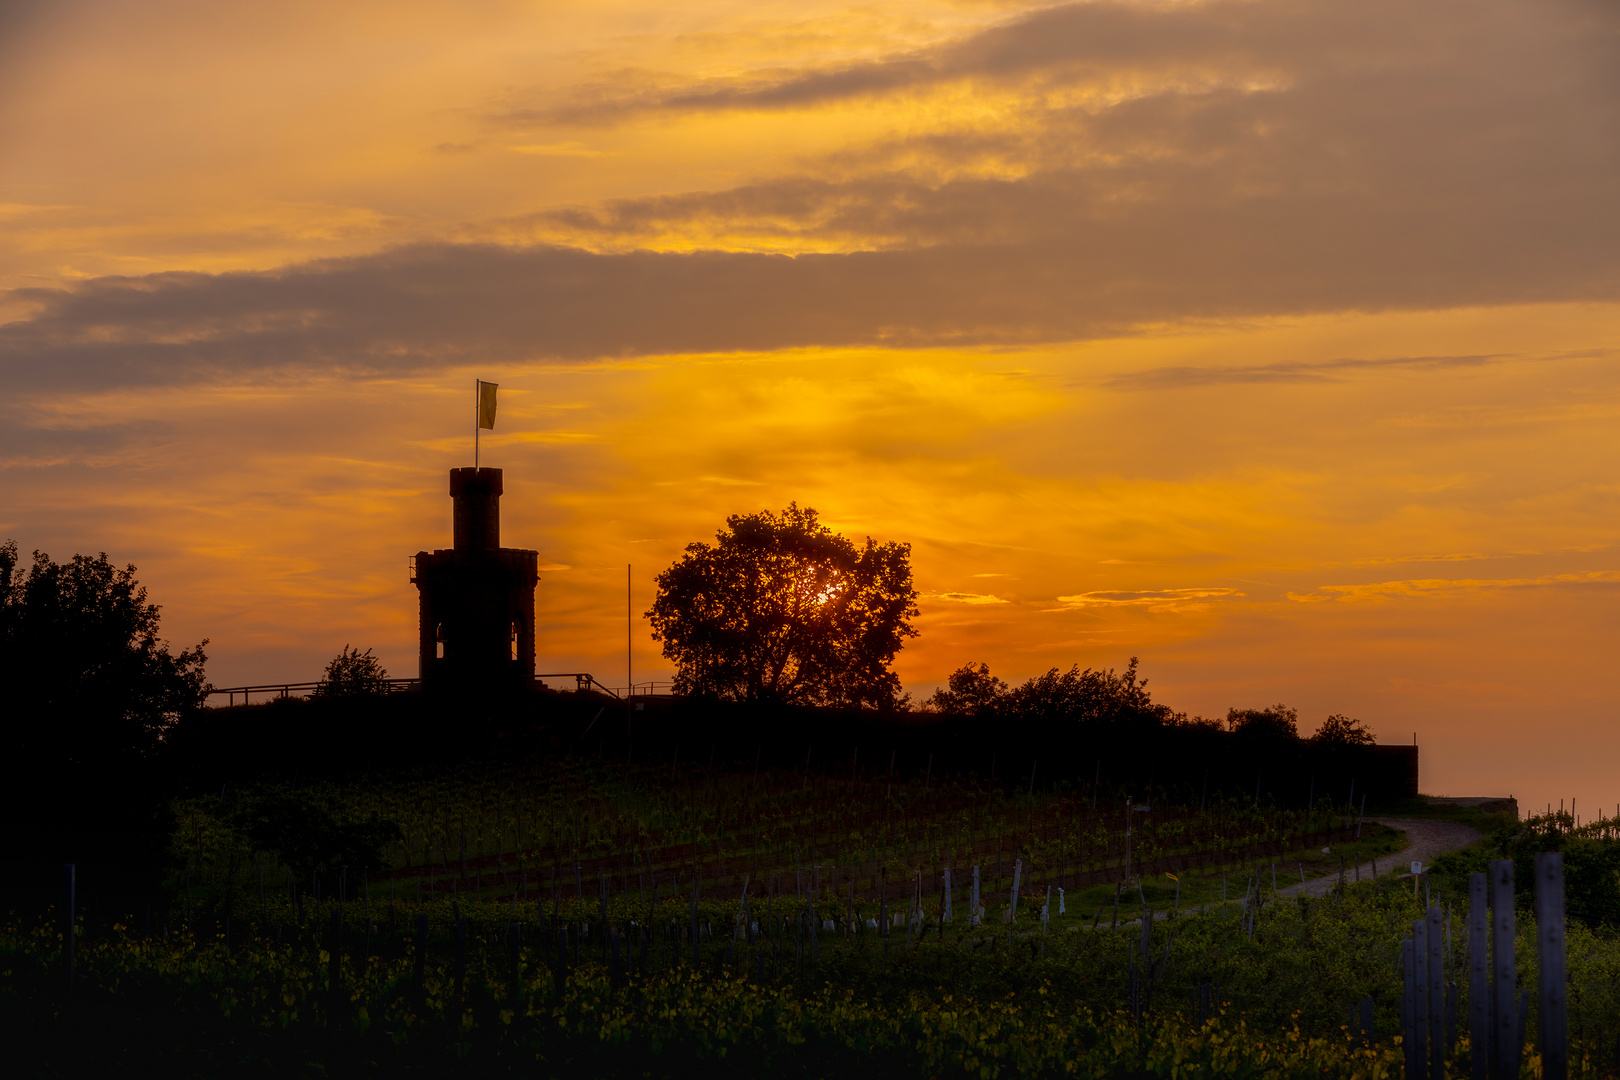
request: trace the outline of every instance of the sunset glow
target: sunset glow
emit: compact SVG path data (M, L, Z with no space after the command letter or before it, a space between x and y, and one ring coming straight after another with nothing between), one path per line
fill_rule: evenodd
M1361 717L1384 742L1420 741L1425 792L1615 806L1620 732L1620 227L1620 16L1580 3L885 3L227 5L163 1L22 5L0 22L0 536L61 559L81 550L136 564L176 644L207 638L214 684L313 679L344 644L374 648L392 675L416 675L411 551L449 544L448 469L471 464L473 380L500 383L500 421L481 437L482 464L504 467L503 542L540 550L539 667L624 682L625 566L632 565L636 680L670 677L643 620L655 575L732 514L810 505L839 533L911 543L921 617L896 669L917 701L970 659L1015 682L1053 667L1141 664L1156 699L1196 715L1287 702L1309 730L1331 712Z

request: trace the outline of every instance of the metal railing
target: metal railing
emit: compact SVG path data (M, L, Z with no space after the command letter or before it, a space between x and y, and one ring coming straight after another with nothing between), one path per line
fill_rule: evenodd
M227 707L237 704L237 696L241 695L241 704L250 704L254 693L264 699L311 696L327 684L323 681L312 681L217 688L209 687L205 692L205 698L223 695L227 697ZM611 688L601 683L591 673L570 672L566 673L543 673L534 675L533 680L538 684L550 679L575 679L574 691L582 693L593 689L616 699L639 696L644 697L657 693L660 687L668 688L670 683L655 681L634 684L628 692L621 688ZM397 678L379 681L383 693L412 692L421 686L420 678Z

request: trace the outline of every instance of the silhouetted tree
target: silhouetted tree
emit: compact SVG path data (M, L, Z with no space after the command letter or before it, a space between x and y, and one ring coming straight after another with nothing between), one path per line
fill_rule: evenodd
M37 551L28 570L19 572L17 544L8 542L0 548L0 723L6 747L0 810L12 822L28 820L29 828L13 832L13 850L21 860L81 861L105 869L121 864L127 874L155 873L167 857L168 799L154 762L166 733L187 713L200 707L206 690L203 643L175 654L159 636L159 610L136 580L134 567L115 568L103 554L59 564Z
M1372 745L1375 741L1373 734L1363 725L1362 721L1339 714L1329 716L1308 740L1315 745L1327 747L1342 747Z
M332 659L327 666L316 694L330 697L363 696L386 693L388 674L369 648L364 652L351 648L346 644L340 654Z
M937 691L929 700L930 706L946 713L977 716L1000 715L1023 722L1044 723L1071 721L1086 725L1132 723L1140 725L1188 723L1186 716L1152 701L1144 680L1138 677L1138 659L1132 656L1125 671L1117 674L1113 669L1080 669L1076 664L1066 671L1054 668L1013 688L991 674L987 664L965 664L949 677L948 688ZM1207 726L1209 722L1200 719L1194 722Z
M0 548L0 683L8 697L7 721L13 745L38 758L42 755L84 766L121 766L155 751L165 731L186 711L200 707L206 687L204 673L206 641L174 655L159 637L159 606L149 603L132 565L118 570L105 556L76 555L64 565L37 551L27 573L17 573L17 545L10 541Z
M1146 688L1146 681L1137 679L1138 658L1132 656L1125 672L1117 675L1113 670L1080 669L1074 664L1066 673L1053 668L1010 691L1006 712L1025 721L1075 720L1083 724L1134 719L1168 719L1173 715L1167 707L1154 705Z
M1281 704L1271 708L1262 710L1240 710L1235 708L1229 709L1226 719L1228 730L1244 739L1276 741L1290 741L1298 739L1297 722L1297 710Z
M889 666L906 638L917 635L910 621L917 613L907 544L868 540L861 549L820 523L814 510L791 504L780 516L770 512L730 516L713 544L690 543L681 559L657 577L657 596L648 615L665 656L676 664L675 692L738 700L886 708L896 705L901 685Z
M1004 704L1009 684L992 674L987 664L980 663L976 668L971 661L950 674L947 687L936 690L927 703L929 708L954 715L975 716L992 715Z

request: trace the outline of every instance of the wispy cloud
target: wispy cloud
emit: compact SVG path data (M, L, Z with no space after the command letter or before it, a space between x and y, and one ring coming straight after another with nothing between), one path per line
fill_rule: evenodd
M1057 601L1065 607L1056 610L1096 608L1143 607L1152 612L1175 612L1205 609L1209 602L1245 596L1242 592L1230 588L1206 587L1153 590L1100 590L1056 597Z
M1603 570L1522 578L1488 579L1415 579L1348 585L1318 586L1320 591L1311 593L1287 593L1288 599L1300 603L1338 602L1377 602L1402 599L1455 598L1496 591L1535 588L1567 588L1606 587L1620 584L1620 571Z
M994 605L1011 603L1007 600L990 594L983 594L956 592L945 592L943 593L933 594L935 598L948 601L972 605Z
M1287 47L1322 46L1331 22L1286 5L1219 2L1175 9L1106 2L1058 5L1015 16L1002 23L928 47L857 60L820 60L806 65L762 67L724 76L683 77L677 73L626 69L580 89L561 104L541 105L511 101L487 114L496 123L525 126L540 122L597 124L628 119L642 113L804 109L862 98L913 93L950 83L1017 84L1041 79L1048 94L1073 81L1112 82L1113 97L1122 96L1117 74L1128 71L1139 83L1145 74L1174 70L1180 86L1246 81Z
M1154 390L1178 387L1196 387L1226 384L1265 383L1341 382L1358 373L1392 369L1427 370L1478 367L1509 358L1500 354L1464 356L1428 356L1369 359L1340 358L1316 362L1286 362L1262 365L1218 366L1170 366L1118 374L1108 379L1106 385L1113 388Z

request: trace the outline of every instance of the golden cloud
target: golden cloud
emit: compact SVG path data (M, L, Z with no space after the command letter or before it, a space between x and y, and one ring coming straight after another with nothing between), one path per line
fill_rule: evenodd
M1210 605L1199 602L1245 596L1242 592L1229 588L1199 588L1195 587L1157 590L1098 590L1055 598L1065 607L1056 610L1091 608L1144 607L1151 612L1177 612L1203 610Z
M1324 592L1335 595L1288 593L1287 598L1295 602L1310 603L1333 601L1363 602L1416 598L1454 598L1493 591L1532 588L1620 584L1620 571L1604 571L1544 575L1535 577L1495 579L1413 579L1351 585L1320 586Z

